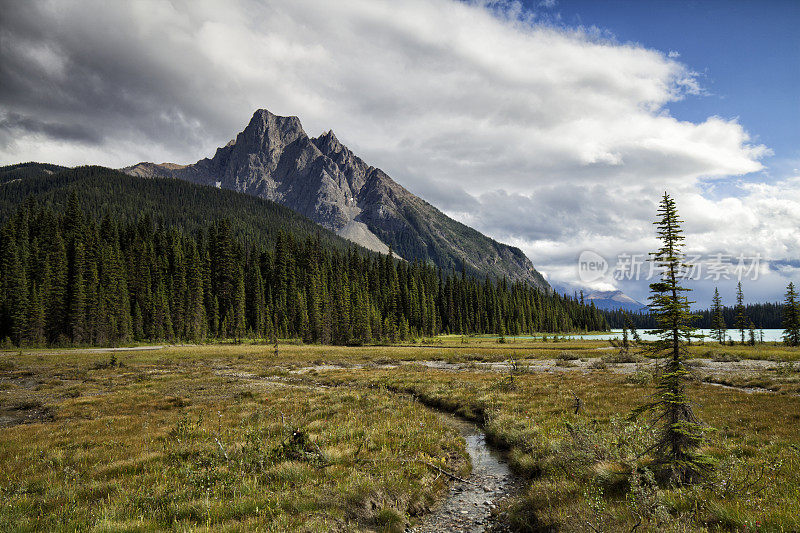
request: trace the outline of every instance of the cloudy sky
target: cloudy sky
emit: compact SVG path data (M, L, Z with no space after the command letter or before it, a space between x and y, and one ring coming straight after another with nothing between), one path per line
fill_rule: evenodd
M653 219L659 195L668 190L676 199L687 230L687 248L708 266L691 285L701 306L717 283L730 303L733 281L717 280L713 264L758 256L758 280L744 279L747 300L779 300L788 280L800 281L800 36L800 2L571 2L565 1L503 2L327 0L207 1L2 1L0 19L0 164L33 160L73 165L91 163L119 167L142 161L189 163L210 155L242 129L256 108L299 117L310 136L331 128L356 153L450 215L502 241L519 246L552 281L579 282L578 256L589 249L609 262L608 276L582 282L596 288L620 287L636 299L646 299L648 283L612 277L619 254L636 256L654 249Z

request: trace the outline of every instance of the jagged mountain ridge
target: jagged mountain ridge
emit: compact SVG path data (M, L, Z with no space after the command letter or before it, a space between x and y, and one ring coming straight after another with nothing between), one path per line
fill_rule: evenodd
M578 298L581 292L586 304L594 303L595 307L604 310L620 310L632 312L645 312L649 309L647 305L632 298L620 290L609 290L607 291L597 290L571 283L554 281L550 284L554 290L563 295Z
M381 170L366 163L340 142L331 130L315 139L306 135L297 116L281 117L262 109L256 111L246 128L224 147L218 148L214 156L189 165L142 163L122 169L126 173L142 177L169 177L230 189L281 203L340 235L368 248L385 253L391 248L401 258L431 262L444 269L464 269L471 274L526 281L546 289L548 284L521 250L498 242L450 218L428 203L403 188Z
M586 304L593 303L598 309L613 310L623 310L627 311L638 312L647 310L647 305L640 302L623 293L621 290L603 291L598 290L589 293L584 296Z

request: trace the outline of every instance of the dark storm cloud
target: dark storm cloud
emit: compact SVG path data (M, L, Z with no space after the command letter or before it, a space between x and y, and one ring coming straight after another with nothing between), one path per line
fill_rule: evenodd
M42 134L54 139L73 141L88 143L99 143L101 140L96 131L80 124L64 124L48 122L44 122L33 118L21 116L15 113L11 113L4 117L0 117L0 140L4 137L10 138L15 135L28 133L33 134Z
M168 35L143 35L129 10L102 9L102 4L80 3L8 2L0 22L0 79L0 108L6 112L1 127L7 132L44 134L56 141L76 142L80 145L109 146L121 152L125 145L133 147L156 146L156 153L192 154L211 147L209 143L209 124L235 132L233 121L219 107L207 106L201 84L194 85L185 74L198 61L192 51L193 45L161 47L159 43L169 40ZM142 157L135 149L128 157Z

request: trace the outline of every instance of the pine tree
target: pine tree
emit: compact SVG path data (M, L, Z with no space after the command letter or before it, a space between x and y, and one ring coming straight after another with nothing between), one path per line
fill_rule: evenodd
M219 303L215 293L212 297L209 313L209 317L210 329L212 335L218 338L223 335L222 330L222 326L220 322Z
M712 301L712 311L711 336L717 340L720 344L724 343L726 336L726 326L723 315L723 305L717 288L715 288L715 292Z
M95 255L87 256L86 275L85 285L86 289L86 324L87 328L86 341L97 346L107 342L106 333L106 328L102 327L102 323L107 316L106 309L104 308L99 279L98 263ZM96 244L90 246L95 248Z
M42 291L38 289L34 282L31 293L28 322L27 320L28 330L27 337L29 342L34 346L41 346L45 344L46 336L46 331L45 310L42 298Z
M67 302L68 288L68 261L66 247L60 231L56 228L53 233L47 261L50 266L50 277L44 302L46 313L46 332L48 339L52 342L63 342L68 337L67 326L68 306Z
M74 248L68 288L69 290L69 317L68 321L69 333L73 343L77 344L81 344L88 341L87 335L86 312L85 261L84 247L82 243L77 243Z
M134 339L138 341L145 340L144 324L144 320L138 302L134 301L133 308L132 316L133 330L133 335Z
M743 301L743 293L741 281L737 284L736 305L735 311L736 315L734 326L739 330L741 344L745 345L745 331L748 327L750 322L749 318L745 315L745 307Z
M624 312L624 323L628 328L631 333L632 338L634 343L639 344L641 341L639 334L633 323L631 319L630 314Z
M247 270L246 297L247 321L251 330L256 338L261 338L264 334L265 321L264 316L265 305L264 294L264 284L255 248L251 250L250 261Z
M233 334L236 342L240 343L246 332L246 294L244 282L244 274L240 268L236 277L236 288L233 305Z
M213 289L219 305L219 320L226 323L226 328L222 328L222 335L228 335L232 332L226 330L233 326L235 321L234 317L228 315L234 308L234 301L236 297L238 268L233 238L231 234L230 221L223 219L217 224L214 243L214 251L211 256L212 264L212 271L215 276Z
M364 344L369 343L372 339L372 334L370 321L368 313L369 306L361 290L356 293L356 301L353 322L354 320L354 325L353 330L354 340L360 344Z
M186 334L189 340L197 341L205 337L207 328L206 316L204 304L204 291L202 267L201 260L196 246L190 241L189 245L187 279L186 329Z
M28 332L29 306L28 283L22 256L18 246L10 246L11 261L8 271L8 293L6 297L11 321L11 339L16 345L20 345L26 340Z
M783 311L783 329L784 327L783 338L786 345L793 346L800 346L800 305L794 285L791 281L787 287Z
M661 280L651 284L651 308L659 327L649 333L660 337L649 345L652 354L666 358L665 368L659 379L656 393L653 400L634 411L634 416L644 412L653 412L655 420L661 424L658 437L651 449L655 455L654 459L660 478L671 483L682 483L695 481L707 474L711 467L709 459L697 451L703 441L703 432L690 404L685 385L690 376L684 362L686 354L685 346L692 338L694 329L691 325L690 302L684 293L691 290L681 286L680 280L688 265L684 264L683 243L684 237L674 200L665 192L658 210L657 233L663 244L651 259L661 271Z

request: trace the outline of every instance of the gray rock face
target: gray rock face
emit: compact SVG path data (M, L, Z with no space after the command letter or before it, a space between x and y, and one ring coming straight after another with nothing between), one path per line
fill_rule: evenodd
M283 204L347 238L370 249L385 253L391 248L395 254L406 259L430 262L444 269L464 269L469 273L524 280L547 289L547 283L520 250L497 242L470 228L451 219L426 202L407 191L379 169L368 165L338 141L332 130L316 138L307 137L297 117L280 117L263 109L256 111L246 128L227 145L218 149L212 158L203 159L192 165L141 163L121 170L140 177L172 177L212 186L218 186L261 197Z

